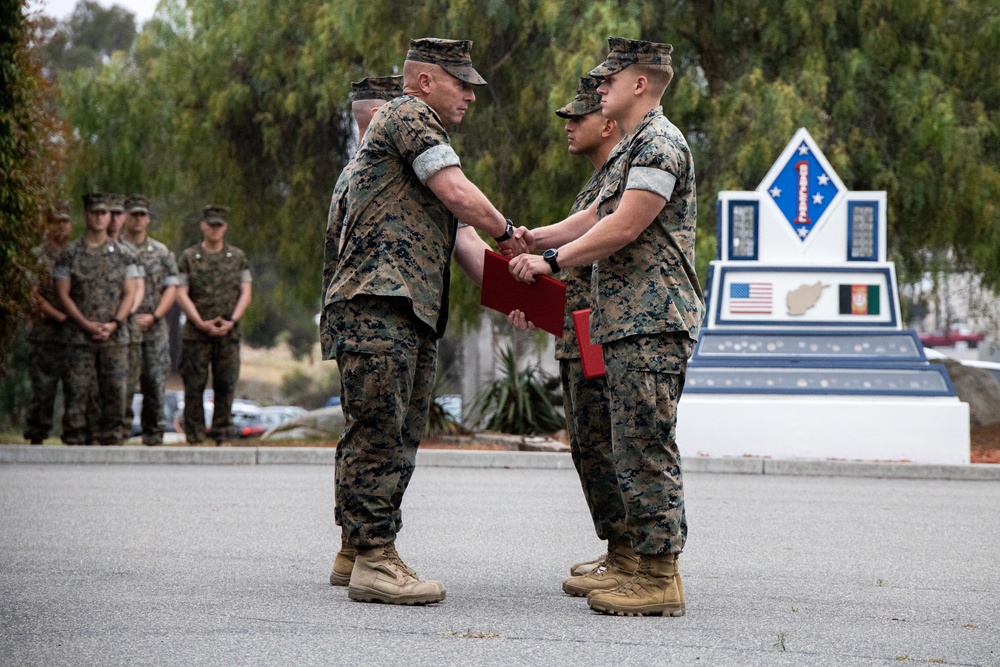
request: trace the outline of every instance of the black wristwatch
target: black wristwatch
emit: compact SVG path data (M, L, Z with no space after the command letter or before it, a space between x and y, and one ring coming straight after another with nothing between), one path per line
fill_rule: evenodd
M552 270L553 274L560 272L560 268L557 261L558 255L559 254L558 249L554 248L546 249L541 257L549 264Z
M515 229L513 224L510 219L506 219L506 226L505 231L503 235L499 237L494 237L494 239L497 243L504 242L510 239L514 235Z
M115 323L116 323L118 329L121 329L124 325L123 321L117 318L113 318L111 321Z

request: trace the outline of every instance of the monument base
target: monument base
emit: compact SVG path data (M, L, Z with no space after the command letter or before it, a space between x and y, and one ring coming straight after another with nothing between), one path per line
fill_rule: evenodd
M778 396L683 394L678 410L677 440L682 456L743 457L765 457L781 459L820 459L907 462L950 465L970 463L969 406L953 397L917 398L889 396Z

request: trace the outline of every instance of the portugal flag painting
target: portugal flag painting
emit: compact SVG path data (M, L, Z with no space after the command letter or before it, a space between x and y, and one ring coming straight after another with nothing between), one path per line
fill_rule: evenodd
M839 285L839 314L854 315L880 315L880 287L876 285Z

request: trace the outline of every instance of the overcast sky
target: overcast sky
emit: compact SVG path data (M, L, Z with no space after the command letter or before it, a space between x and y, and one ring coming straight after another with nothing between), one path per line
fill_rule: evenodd
M99 4L105 7L116 5L122 6L136 15L137 27L151 19L159 0L98 0ZM78 0L30 0L29 7L31 11L41 9L44 14L59 19L65 19L71 15Z

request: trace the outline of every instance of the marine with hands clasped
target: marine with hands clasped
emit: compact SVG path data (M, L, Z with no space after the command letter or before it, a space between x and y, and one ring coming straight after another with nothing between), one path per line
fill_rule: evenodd
M24 437L32 444L41 444L50 434L53 424L53 414L58 385L62 381L65 395L66 350L63 329L67 316L61 309L55 286L53 272L59 256L69 241L72 229L68 201L53 207L47 212L44 242L32 250L41 269L40 273L34 276L33 294L35 298L33 315L27 336L29 346L28 367L31 391L26 418Z
M126 393L128 332L125 323L133 304L140 273L133 254L123 245L108 236L107 230L110 217L106 196L101 193L90 193L83 196L86 227L82 236L62 250L53 273L61 307L73 324L64 327L64 339L67 344L67 374L65 380L66 406L63 422L63 442L69 445L91 444L96 441L103 445L120 445L123 439L121 425ZM96 416L92 428L88 430L87 415L95 377L98 396Z
M177 263L173 253L162 243L148 236L150 220L149 200L145 195L135 194L127 198L125 206L128 216L125 226L123 243L136 255L137 262L143 269L145 277L145 288L132 319L139 336L138 342L130 343L128 398L138 390L143 396L141 420L143 445L161 445L166 427L164 411L164 390L170 362L167 324L163 319L174 303L179 282ZM131 410L127 410L128 426L131 427Z
M617 478L626 513L626 529L636 558L620 558L609 564L622 571L588 594L588 605L598 612L626 615L683 615L686 605L677 562L687 536L680 454L675 440L677 403L682 391L687 360L691 355L704 313L704 300L694 265L696 214L695 172L691 152L682 133L663 116L660 100L673 75L670 45L610 37L607 60L589 73L602 81L598 88L604 117L616 120L627 135L612 153L603 185L591 206L559 223L524 234L531 248L548 248L542 256L523 255L510 261L513 276L529 282L537 275L552 275L568 268L597 263L591 326L591 341L602 344L611 400L612 452Z
M177 301L187 319L182 332L182 343L179 369L184 385L185 399L183 422L187 442L194 445L200 444L206 437L203 397L209 366L213 373L214 406L211 428L207 435L219 446L229 446L236 433L231 410L240 370L240 320L252 299L252 275L244 251L225 242L229 210L226 206L205 206L199 225L203 236L202 242L183 251L178 261L178 278Z
M511 256L525 249L513 226L463 173L446 128L458 125L475 97L472 87L486 83L471 64L471 41L431 39L411 40L403 70L403 95L381 106L373 118L349 170L343 245L327 290L325 311L329 340L340 368L345 426L339 442L335 477L338 518L342 529L342 548L357 552L349 572L348 595L352 600L421 605L443 600L446 592L442 583L421 579L396 553L395 538L402 526L401 503L415 466L416 453L427 419L436 369L437 340L444 333L447 318L450 263L459 235L458 220L493 237L501 251ZM481 253L482 241L470 255Z

